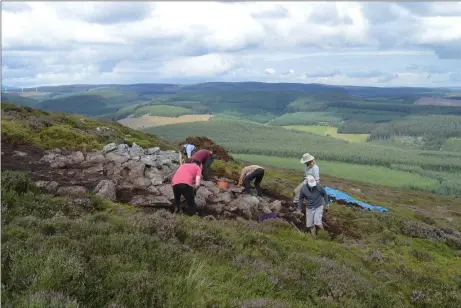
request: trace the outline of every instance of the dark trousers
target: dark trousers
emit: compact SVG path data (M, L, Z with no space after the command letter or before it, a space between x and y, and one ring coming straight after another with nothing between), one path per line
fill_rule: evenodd
M262 191L260 185L261 182L264 176L264 169L260 168L255 170L245 178L244 182L245 188L245 192L249 194L251 190L250 182L254 179L254 184L257 191L258 196L262 196Z
M214 160L214 156L212 155L203 163L202 170L202 174L203 180L207 181L209 180L209 176L208 172L210 167Z
M175 201L175 205L178 211L180 210L180 203L181 195L183 195L188 205L187 212L192 215L196 213L197 211L196 205L195 202L195 193L193 187L186 184L177 184L173 186L173 190Z

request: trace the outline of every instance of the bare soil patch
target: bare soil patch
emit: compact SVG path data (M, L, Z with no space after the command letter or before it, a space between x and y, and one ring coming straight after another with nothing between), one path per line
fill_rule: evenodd
M185 115L177 117L170 117L154 116L144 115L140 117L130 117L119 120L118 122L124 125L133 129L142 129L150 127L154 127L172 124L186 123L193 122L209 121L212 116L208 114L206 115Z

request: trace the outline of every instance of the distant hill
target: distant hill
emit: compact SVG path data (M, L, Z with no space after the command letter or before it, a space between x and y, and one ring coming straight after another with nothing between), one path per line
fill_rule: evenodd
M21 106L36 107L39 102L39 101L36 100L28 97L23 97L17 93L6 93L2 92L1 97L1 101L4 102L13 102L16 104Z

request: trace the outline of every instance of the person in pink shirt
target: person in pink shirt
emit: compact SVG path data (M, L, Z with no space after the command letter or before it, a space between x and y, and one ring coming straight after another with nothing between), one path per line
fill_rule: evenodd
M184 164L179 167L172 178L171 183L173 190L175 201L175 205L178 212L180 209L180 202L181 194L185 198L188 205L188 212L192 215L196 214L197 210L195 202L195 193L194 188L197 190L201 183L201 163L197 160L187 160Z

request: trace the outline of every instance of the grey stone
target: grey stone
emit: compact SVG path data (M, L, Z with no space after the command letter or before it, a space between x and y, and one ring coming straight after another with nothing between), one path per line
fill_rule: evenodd
M151 181L148 179L143 177L139 177L135 179L134 178L133 184L133 188L138 189L145 189L151 185Z
M160 195L160 192L159 191L155 186L151 185L145 190L148 192L155 195Z
M218 215L223 213L224 212L225 204L219 203L218 204L208 205L208 208L217 214L218 214Z
M282 204L280 200L276 200L271 203L270 203L269 207L271 211L278 212L280 212L282 207Z
M165 177L162 170L159 170L155 167L148 167L150 166L146 167L144 172L144 176L150 180L153 185L161 185L165 179Z
M27 153L19 151L14 151L13 153L13 157L14 156L26 157L27 155Z
M73 200L73 203L79 206L86 208L90 208L93 204L92 200L88 198L78 198Z
M116 163L120 163L121 164L127 162L130 158L128 154L126 153L121 153L111 152L107 154L106 153L105 157L107 161L112 161Z
M111 181L107 180L103 180L98 183L98 184L94 190L93 193L98 196L102 198L114 201L116 200L116 191L115 184Z
M154 148L150 148L146 150L147 154L155 154L159 152L160 150L160 148L158 147L152 147Z
M55 181L39 181L35 183L38 187L42 188L48 192L52 193L56 191L59 186L59 183Z
M105 154L113 151L117 149L117 145L114 143L110 143L106 145L103 148L103 153Z
M245 218L250 218L252 217L252 213L256 211L259 204L259 200L256 197L248 195L243 195L232 201L229 205L229 210L232 212L239 210Z
M262 207L264 208L262 209L263 213L271 213L272 212L270 208L266 205Z
M122 164L122 172L121 176L126 178L124 180L131 182L135 179L144 176L145 166L145 164L140 162L132 161L131 160Z
M174 196L172 186L167 184L164 184L156 187L162 195L166 197L169 200L174 200Z
M62 196L67 195L77 197L85 197L87 193L87 191L85 187L81 186L69 186L65 187L60 187L57 192L57 194Z
M206 187L202 186L200 186L197 191L196 194L196 195L201 197L202 198L207 201L210 200L212 200L213 195L214 196L212 192L209 191Z
M82 174L87 176L90 175L102 175L104 170L104 168L102 164L101 164L88 168L82 170Z
M129 153L131 157L138 156L144 156L145 154L145 153L144 149L135 143L133 143L131 148L129 148Z
M141 163L142 162L148 166L152 166L156 167L160 165L159 161L153 156L151 155L147 155L140 158Z
M171 206L171 202L164 196L144 195L137 195L132 197L131 204L132 204L136 206L145 206L160 207Z
M202 195L197 194L195 197L195 202L197 206L197 207L202 208L206 206L207 204L205 197Z
M98 152L89 152L91 153L87 153L85 162L83 162L82 166L85 167L87 167L93 165L102 164L106 159L102 153Z

